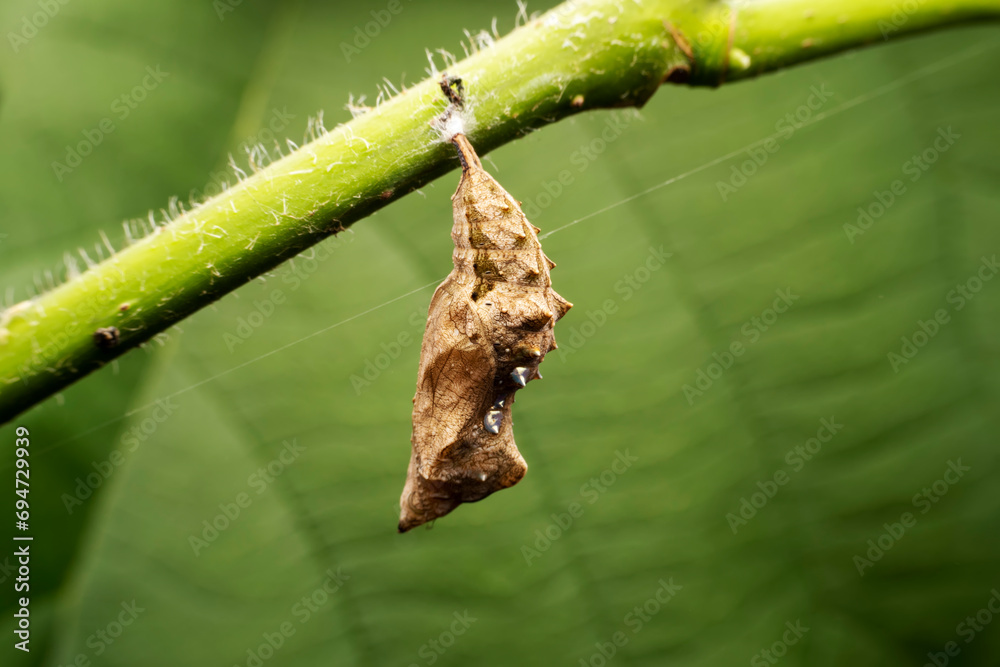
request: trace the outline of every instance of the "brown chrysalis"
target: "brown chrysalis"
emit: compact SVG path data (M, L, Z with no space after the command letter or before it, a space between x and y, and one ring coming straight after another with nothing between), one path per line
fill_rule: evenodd
M464 168L457 191L452 197L454 220L452 231L454 269L433 294L423 339L414 404L411 459L401 500L400 533L449 513L461 503L478 501L498 490L515 485L528 469L513 439L511 412L515 392L540 376L538 367L547 352L555 347L553 325L572 305L551 289L550 271L555 265L543 254L535 228L524 216L519 204L485 171L465 134L457 133L451 138Z

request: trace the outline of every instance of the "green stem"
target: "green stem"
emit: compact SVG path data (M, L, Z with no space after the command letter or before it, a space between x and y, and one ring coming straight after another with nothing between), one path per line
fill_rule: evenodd
M308 247L458 166L451 146L441 141L431 124L446 106L436 80L426 80L265 168L52 291L0 313L0 424L8 419ZM846 0L836 3L796 0L727 5L703 0L648 0L644 3L616 0L571 0L448 69L465 81L468 135L481 155L536 128L587 109L643 105L664 81L710 86L745 78L865 44L959 22L1000 19L1000 0Z

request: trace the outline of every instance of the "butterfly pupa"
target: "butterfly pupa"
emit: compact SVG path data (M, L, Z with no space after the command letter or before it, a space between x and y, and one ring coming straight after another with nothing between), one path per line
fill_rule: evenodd
M511 408L517 391L540 376L538 366L555 345L553 326L572 306L552 289L550 275L551 261L543 254L536 229L526 218L517 201L486 172L468 138L460 132L452 138L462 164L461 182L452 198L454 222L452 230L454 269L433 294L423 339L413 409L412 449L406 482L401 495L400 533L452 512L459 504L478 501L521 480L528 468L513 438Z

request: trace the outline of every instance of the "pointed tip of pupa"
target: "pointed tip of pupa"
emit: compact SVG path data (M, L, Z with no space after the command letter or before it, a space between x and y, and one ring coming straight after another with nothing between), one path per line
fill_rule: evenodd
M574 305L560 296L561 295L555 294L555 303L558 314L557 319L561 319Z

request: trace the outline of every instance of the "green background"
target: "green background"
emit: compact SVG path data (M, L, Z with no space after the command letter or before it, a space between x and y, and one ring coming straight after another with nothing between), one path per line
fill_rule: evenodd
M956 626L986 606L1000 581L1000 510L998 433L1000 280L990 281L959 311L946 297L1000 249L1000 90L995 81L1000 32L989 26L957 29L872 48L718 90L663 88L637 116L619 110L620 134L607 130L612 112L586 113L493 152L485 164L515 197L540 206L531 220L547 232L587 217L544 240L556 289L577 305L555 330L561 345L515 407L516 437L530 470L521 484L401 537L394 531L409 452L410 413L423 317L435 282L449 272L452 174L357 224L352 232L274 271L4 427L2 475L13 477L13 425L26 425L32 434L32 653L12 650L13 574L0 567L4 665L141 665L239 665L285 622L294 630L266 665L602 665L598 647L621 632L627 642L608 663L682 666L760 664L791 622L810 628L779 660L784 665L921 665L952 640L962 649L951 665L996 665L1000 659L1000 617L969 637ZM100 244L101 230L120 248L121 222L201 190L239 145L283 112L294 116L277 136L300 142L309 116L323 109L328 127L348 119L348 92L374 100L380 79L413 83L425 77L425 46L460 53L463 28L514 27L515 3L410 2L348 63L342 49L386 2L251 2L219 16L209 1L70 1L16 54L5 36L39 9L33 0L9 0L0 9L0 295L8 306L61 272L63 253ZM832 93L726 201L717 186L750 158L738 149L768 136L820 86ZM116 128L61 182L51 166L109 116ZM906 188L864 234L849 240L845 228L898 178ZM780 470L788 479L735 535L727 518ZM895 370L888 359L941 308L949 318L911 360ZM251 504L195 556L190 540L243 492ZM124 119L111 106L157 65L170 74ZM947 127L961 136L914 182L903 169ZM746 351L692 402L683 393L713 362L738 340ZM907 511L916 521L860 576L855 561ZM823 418L844 425L799 471L785 454L816 436ZM662 579L683 587L636 631L634 609L654 597ZM659 246L672 255L627 300L622 286ZM63 500L117 452L108 477L70 513ZM344 584L306 616L296 604L339 568ZM144 611L109 645L92 638L133 601ZM263 489L253 473L278 459L286 441L305 448ZM918 497L958 461L970 469L927 504ZM756 326L778 289L799 297L765 329ZM620 451L638 459L621 475L607 472ZM564 530L554 522L574 502L584 509ZM455 613L477 619L458 637L450 635ZM385 366L368 385L355 388L368 363ZM625 199L688 173L648 195ZM168 409L142 408L166 396Z

